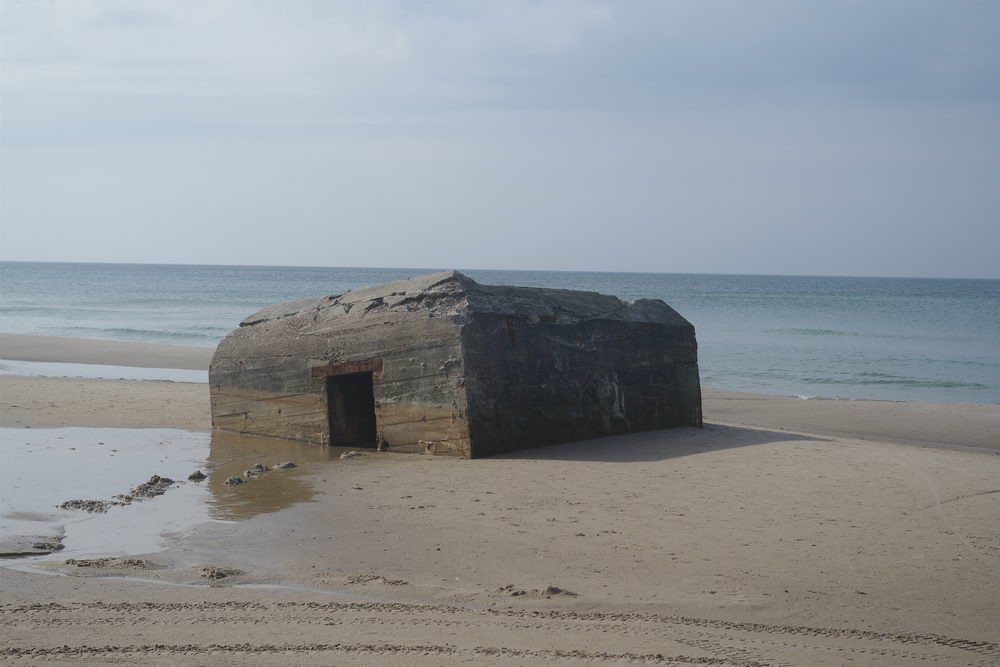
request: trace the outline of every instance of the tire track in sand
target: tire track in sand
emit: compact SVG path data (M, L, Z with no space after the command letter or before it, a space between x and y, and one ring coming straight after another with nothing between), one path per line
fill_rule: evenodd
M839 664L839 657L898 664L958 662L984 665L1000 663L1000 644L928 633L884 632L861 629L762 624L652 613L478 608L458 605L391 602L94 602L0 605L0 625L6 629L0 657L17 661L52 658L110 659L116 656L154 656L228 654L260 657L293 654L428 656L457 661L477 658L514 661L725 665L747 667L764 665ZM164 627L184 626L215 640L183 644L122 641L124 628L151 632ZM338 628L350 627L354 640L364 631L369 642L331 641ZM629 651L608 651L599 638L626 637ZM512 639L528 631L549 638L544 647ZM477 630L497 639L487 645L459 639ZM54 627L63 628L63 637L47 647L36 639L50 635ZM217 640L228 633L239 638L255 636L257 641L224 643ZM278 629L278 637L262 634L252 628ZM282 634L300 639L300 643L274 641ZM648 648L673 645L676 650L659 652ZM551 648L553 636L568 648ZM81 640L75 646L64 643L67 637ZM688 655L685 646L707 655ZM428 644L429 635L438 640Z

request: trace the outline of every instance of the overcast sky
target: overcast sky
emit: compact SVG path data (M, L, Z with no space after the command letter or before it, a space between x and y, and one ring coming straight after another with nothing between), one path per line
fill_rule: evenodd
M1000 277L1000 3L995 0L685 1L476 1L190 0L4 0L2 5L2 181L0 257L10 260L489 268L675 272Z

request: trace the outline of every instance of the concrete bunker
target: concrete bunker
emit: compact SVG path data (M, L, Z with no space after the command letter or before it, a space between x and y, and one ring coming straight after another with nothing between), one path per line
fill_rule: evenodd
M344 294L273 305L249 316L218 345L209 370L213 427L220 430L313 443L475 457L554 443L675 426L702 426L696 338L693 326L661 300L642 299L630 302L592 292L479 284L455 270L350 291Z

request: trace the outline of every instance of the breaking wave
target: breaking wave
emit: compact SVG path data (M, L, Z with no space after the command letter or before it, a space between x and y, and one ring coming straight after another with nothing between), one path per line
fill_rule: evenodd
M976 382L964 382L953 380L911 378L876 372L864 372L852 377L804 377L801 381L812 384L851 385L895 385L909 387L948 389L975 389L984 390L996 388L990 385Z
M215 345L229 330L217 329L212 328L208 331L187 330L183 331L120 327L101 328L91 327L66 327L67 335L128 341L205 345Z

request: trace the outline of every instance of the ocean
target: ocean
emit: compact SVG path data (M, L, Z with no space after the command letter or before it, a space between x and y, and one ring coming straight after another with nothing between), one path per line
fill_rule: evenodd
M662 298L696 326L701 374L703 386L806 398L869 399L911 401L1000 403L1000 280L517 271L461 269L479 282L598 291L626 298ZM339 293L353 288L428 273L431 269L38 263L0 262L0 332L212 346L249 314L263 306L280 301Z

